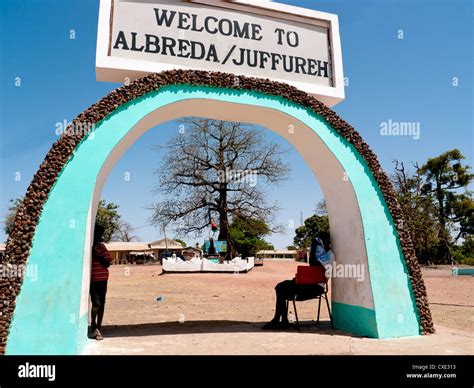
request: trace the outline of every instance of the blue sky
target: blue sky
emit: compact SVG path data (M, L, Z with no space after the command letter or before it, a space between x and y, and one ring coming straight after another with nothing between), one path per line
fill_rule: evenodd
M346 100L335 107L335 111L356 128L375 152L386 171L392 171L392 159L422 162L449 149L460 148L471 166L473 155L473 49L472 2L467 0L393 1L299 1L281 2L338 14L339 18L345 76L348 80ZM57 138L55 131L56 123L70 120L119 85L95 81L95 55L98 11L98 0L57 0L1 0L0 31L0 110L0 217L6 214L9 199L24 195L30 181L51 145ZM143 240L153 240L161 237L160 232L147 225L149 214L145 205L160 199L150 194L154 184L153 172L159 164L158 155L152 151L153 144L162 144L176 132L176 123L167 123L148 131L122 158L111 173L103 192L103 197L120 205L123 218L137 228L135 233ZM275 218L280 223L287 226L292 219L298 226L301 211L306 218L314 211L315 205L322 197L317 181L296 152L291 149L286 157L293 171L289 180L271 192L269 199L277 202L281 208ZM418 140L408 137L380 136L380 125L388 120L420 123L421 135ZM285 227L285 232L268 238L279 248L291 244L294 231ZM268 140L280 142L285 147L290 147L268 130ZM123 180L125 172L130 174L130 181ZM70 30L75 31L75 39L70 39ZM16 86L17 76L21 81L21 86ZM0 241L6 240L2 229ZM399 39L401 29L404 39Z

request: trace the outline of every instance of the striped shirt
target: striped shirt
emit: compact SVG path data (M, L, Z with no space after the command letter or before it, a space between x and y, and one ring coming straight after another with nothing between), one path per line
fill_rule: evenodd
M108 268L103 265L100 260L106 260L110 262L113 260L110 254L104 244L100 243L94 246L92 250L92 258L91 277L91 281L107 281L109 276L109 272Z

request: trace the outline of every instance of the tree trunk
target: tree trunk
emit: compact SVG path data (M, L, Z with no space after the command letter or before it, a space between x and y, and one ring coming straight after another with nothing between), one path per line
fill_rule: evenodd
M219 231L218 240L223 241L227 241L227 250L225 258L227 260L231 260L232 258L233 245L230 236L229 227L229 223L227 211L227 191L225 188L220 191L219 196L218 204L219 212Z
M233 252L232 243L230 238L229 227L228 213L227 192L228 186L227 177L224 180L220 182L218 204L219 219L220 228L218 238L218 240L227 241L227 251L225 257L226 260L232 260L232 250ZM225 148L223 132L222 133L223 126L222 121L220 124L221 128L219 140L218 161L218 166L220 170L224 172L227 171L226 159L225 154Z
M436 182L436 194L438 205L438 213L440 225L440 228L438 236L440 240L440 250L441 250L440 254L446 263L448 263L450 259L449 246L449 233L446 229L446 222L444 206L444 197L443 192L440 181L437 177Z

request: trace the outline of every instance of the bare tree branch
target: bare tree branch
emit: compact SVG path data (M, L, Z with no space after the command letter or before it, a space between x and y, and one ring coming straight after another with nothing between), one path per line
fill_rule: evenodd
M209 225L212 218L219 220L220 231L219 238L229 240L229 223L232 217L242 217L253 218L268 221L277 208L275 204L269 204L264 189L287 178L289 169L282 159L284 152L278 145L265 141L262 131L252 126L236 122L225 122L193 117L186 117L179 122L185 126L182 132L171 139L165 147L157 148L166 151L162 159L159 170L155 172L159 178L153 191L165 196L166 200L151 207L153 214L150 221L154 224L165 224L174 223L176 234L201 233Z

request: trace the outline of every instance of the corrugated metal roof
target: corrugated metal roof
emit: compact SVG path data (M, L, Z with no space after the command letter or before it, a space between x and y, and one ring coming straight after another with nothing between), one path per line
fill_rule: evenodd
M184 248L181 244L174 240L167 238L166 241L163 237L163 239L152 242L150 245L153 249L184 249Z

